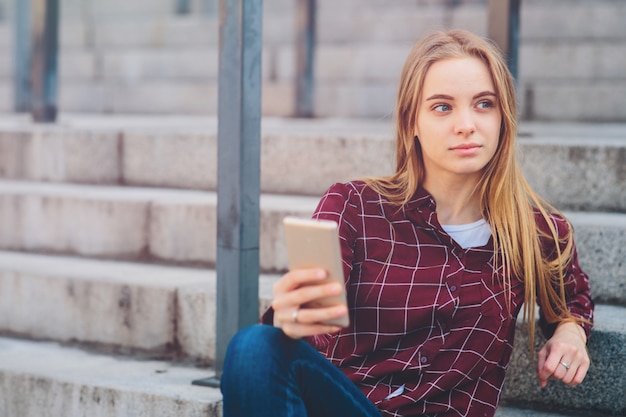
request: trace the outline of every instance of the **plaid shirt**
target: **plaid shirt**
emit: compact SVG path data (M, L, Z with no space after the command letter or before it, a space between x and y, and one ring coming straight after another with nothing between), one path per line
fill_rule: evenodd
M384 416L494 416L512 350L516 319L524 299L524 286L520 279L512 279L512 298L508 308L501 277L494 279L494 255L492 241L482 247L463 249L443 230L437 219L434 198L421 188L407 205L398 210L362 182L332 185L321 200L313 217L334 220L339 223L344 270L346 276L351 324L338 334L317 336L307 340L346 374L379 409ZM587 276L579 267L576 252L566 272L568 307L573 314L591 320L593 309ZM567 224L562 219L553 218L560 233L566 232Z

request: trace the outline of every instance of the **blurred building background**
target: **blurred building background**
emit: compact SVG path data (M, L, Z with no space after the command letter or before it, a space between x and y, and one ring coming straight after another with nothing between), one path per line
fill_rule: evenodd
M59 111L64 112L159 114L216 114L217 93L218 19L216 0L61 0ZM521 5L521 23L519 65L519 96L521 117L530 120L626 121L626 2L614 0L522 0ZM487 29L487 0L317 0L317 41L314 70L314 116L373 118L386 117L391 111L400 68L412 44L429 30L447 28L465 28L486 36ZM269 116L294 116L295 32L295 0L266 0L264 4L263 37L263 114ZM12 109L12 28L13 0L0 0L0 51L5 58L0 63L0 112Z

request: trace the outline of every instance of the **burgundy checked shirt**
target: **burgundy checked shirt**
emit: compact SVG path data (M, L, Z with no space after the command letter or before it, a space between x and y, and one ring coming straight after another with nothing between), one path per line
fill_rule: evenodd
M498 403L513 345L516 318L524 300L524 284L518 279L512 278L512 297L509 310L501 277L494 278L494 256L492 239L483 247L463 249L443 230L437 219L434 199L422 188L400 211L361 181L333 185L321 199L313 217L338 221L351 322L349 327L334 335L316 336L307 340L348 376L379 409L384 416L493 416ZM593 304L590 296L588 276L580 269L575 251L571 263L565 272L568 307L575 316L592 320ZM567 224L556 216L553 220L560 233L565 233ZM590 326L583 326L589 336ZM543 325L544 333L552 330Z

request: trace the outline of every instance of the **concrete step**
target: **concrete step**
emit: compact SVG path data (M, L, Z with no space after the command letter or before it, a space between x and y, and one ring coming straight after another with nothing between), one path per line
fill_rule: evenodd
M211 266L215 263L216 249L216 222L217 200L215 192L127 187L72 185L0 181L0 221L4 232L0 238L0 249L45 253L68 254L108 259L162 262L178 264ZM310 217L317 203L317 198L296 196L262 195L261 200L261 226L260 259L262 271L285 270L286 256L282 233L282 218L291 215Z
M5 178L25 180L138 185L215 190L217 183L217 120L209 117L114 117L68 114L61 115L58 125L34 125L24 117L6 115L0 118L0 175ZM263 192L318 196L333 182L368 176L386 175L392 172L394 164L393 136L391 122L383 120L324 119L309 120L264 118L262 125L261 164L261 183ZM561 209L626 212L626 190L623 186L626 149L626 124L521 123L519 145L523 170L531 184L543 195Z
M221 417L221 394L218 389L191 385L191 381L212 376L213 370L186 367L162 361L148 361L97 354L48 342L44 343L0 337L0 410L5 417L47 417L89 415L128 416L129 410L137 417L154 417L179 415L205 417ZM566 411L561 408L563 414L549 411L533 410L503 405L496 411L496 417L570 417L574 416L599 417L622 415L596 410L580 410Z
M215 270L152 265L5 252L0 252L0 333L15 335L26 338L72 343L96 347L100 350L122 353L131 353L145 357L174 359L178 361L205 365L213 362L215 353L215 293L216 279ZM271 287L277 276L263 274L260 278L260 313L266 310L272 298Z
M126 417L130 415L138 417L167 417L178 416L201 417L221 417L221 394L219 389L191 385L192 380L213 376L212 370L186 367L162 361L142 361L129 358L90 353L69 347L64 347L54 343L38 343L0 337L0 412L3 417L74 417L90 415L97 416Z
M75 185L10 181L0 181L0 222L3 232L0 236L0 249L24 252L64 254L95 258L158 262L191 266L198 265L210 266L215 264L216 244L217 198L215 192L128 187ZM566 212L574 225L579 248L581 266L590 274L595 297L601 300L626 304L626 271L622 260L626 255L624 245L607 245L607 242L626 242L626 213ZM283 240L282 219L288 215L310 217L318 201L318 197L312 197L263 194L260 201L261 209L260 263L262 271L282 271L286 269L286 250Z
M517 328L515 345L502 397L504 402L528 407L532 406L560 410L566 409L581 410L588 410L612 416L626 416L626 338L626 308L601 304L596 306L594 327L588 343L588 350L592 362L585 381L576 387L569 387L559 382L551 381L545 389L541 388L535 376L536 358L530 355L527 333L519 320ZM535 337L535 350L537 353L546 340L538 330ZM580 415L596 415L585 413Z

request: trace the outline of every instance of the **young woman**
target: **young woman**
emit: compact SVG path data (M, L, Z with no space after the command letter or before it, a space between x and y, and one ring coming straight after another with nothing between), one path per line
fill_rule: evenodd
M299 308L308 302L341 291L341 285L324 283L324 270L292 270L275 283L272 307L263 317L264 324L245 329L233 338L227 355L222 381L225 417L244 416L494 416L513 346L516 317L523 306L533 340L536 303L540 308L539 322L548 340L538 353L537 376L542 387L551 377L571 386L582 382L590 363L585 344L591 327L593 308L587 277L579 266L570 223L529 188L515 159L516 109L513 80L497 50L487 41L466 31L435 32L418 43L409 55L402 72L396 108L397 169L392 176L333 185L322 198L313 217L338 222L349 305L315 309ZM350 326L342 329L321 323L349 313Z

